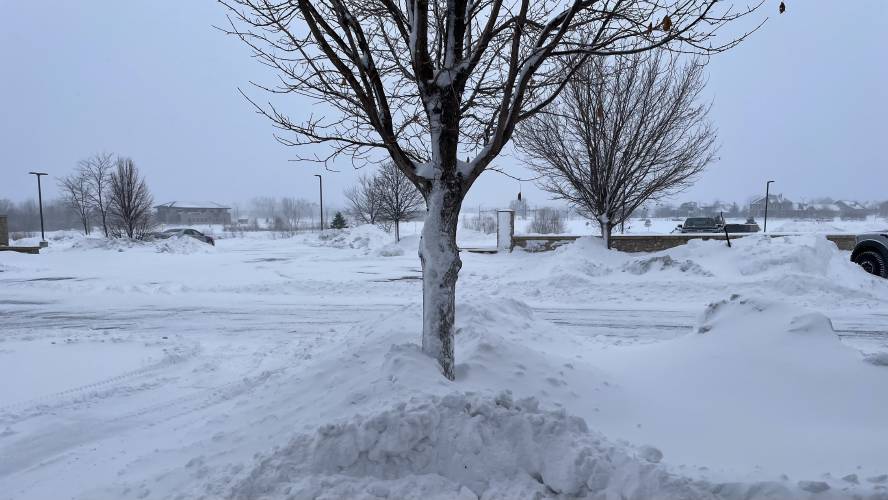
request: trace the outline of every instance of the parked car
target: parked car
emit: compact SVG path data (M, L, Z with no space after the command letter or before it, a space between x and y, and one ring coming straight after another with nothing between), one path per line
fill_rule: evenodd
M723 223L718 219L714 217L688 217L683 224L679 224L676 228L676 231L683 233L718 233L723 231Z
M888 231L881 233L873 233L860 235L856 237L856 244L851 256L852 262L857 263L867 272L883 278L888 278Z
M168 229L162 232L153 234L154 239L167 239L173 237L191 237L214 246L215 242L213 238L202 233L194 229L186 228L177 228L173 229Z

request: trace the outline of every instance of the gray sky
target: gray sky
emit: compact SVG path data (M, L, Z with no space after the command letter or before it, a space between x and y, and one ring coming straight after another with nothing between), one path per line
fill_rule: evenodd
M174 200L209 200L226 203L244 202L257 195L316 197L316 172L325 174L325 197L333 204L343 204L342 191L356 176L347 164L341 173L323 172L320 167L289 162L294 153L272 139L272 126L253 111L236 90L252 79L268 81L269 75L237 40L223 35L211 27L224 22L223 8L210 0L121 2L103 0L30 2L7 0L1 2L4 27L0 34L0 95L4 101L0 122L0 198L19 200L36 196L34 179L26 173L37 168L60 177L70 172L78 160L100 150L132 156L145 174L158 203ZM719 129L721 160L679 198L707 201L717 198L741 201L763 189L765 179L775 179L774 189L796 200L827 195L839 198L888 199L888 55L888 0L786 0L788 12L780 17L776 13L777 0L767 0L763 15L771 16L765 27L736 49L714 57L708 69L713 108L711 117ZM519 183L496 173L486 173L473 188L466 205L503 206L516 195ZM292 98L274 103L296 115L311 104ZM523 190L533 204L544 203L547 197L525 182ZM497 164L507 168L518 160L504 157ZM47 197L57 194L53 179L46 188Z

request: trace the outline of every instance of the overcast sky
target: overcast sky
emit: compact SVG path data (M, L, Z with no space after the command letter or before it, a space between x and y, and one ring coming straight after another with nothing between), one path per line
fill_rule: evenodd
M324 173L326 199L335 205L343 205L342 191L356 176L347 164L339 174L291 161L295 153L273 140L271 124L255 114L236 90L254 79L269 81L268 74L238 41L211 28L224 22L224 8L209 0L36 2L1 0L4 27L0 32L0 198L19 200L35 196L35 183L28 170L40 169L58 177L70 173L78 160L101 150L132 156L147 178L156 201L209 200L224 203L242 202L259 195L317 197L316 173ZM771 17L764 28L731 52L715 56L708 67L708 91L714 103L711 117L719 130L720 160L679 199L741 201L762 190L766 179L777 181L773 189L797 200L821 196L868 200L888 197L888 0L786 0L787 14L776 15L778 1L768 0L759 15ZM473 188L466 202L470 206L503 206L516 195L519 183L496 173L486 173ZM312 105L293 98L275 103L298 116ZM533 204L545 204L547 197L525 182L523 190ZM497 163L507 169L520 160L505 157ZM58 193L51 179L44 193L50 197Z

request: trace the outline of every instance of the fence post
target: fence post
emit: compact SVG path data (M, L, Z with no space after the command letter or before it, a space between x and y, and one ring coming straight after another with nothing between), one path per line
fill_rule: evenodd
M7 217L6 215L0 215L0 246L8 246L9 244Z
M511 252L513 248L514 225L515 211L510 209L497 210L497 250L507 250Z

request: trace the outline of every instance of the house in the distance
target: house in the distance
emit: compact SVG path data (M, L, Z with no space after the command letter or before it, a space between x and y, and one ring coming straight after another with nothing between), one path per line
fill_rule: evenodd
M769 216L774 218L785 217L791 217L795 216L799 208L797 204L786 198L781 194L769 194L768 199L768 212ZM760 218L764 217L765 207L765 197L758 197L749 202L749 215L753 217Z
M231 224L230 208L213 202L195 202L173 201L156 206L156 217L158 222L166 224L181 224L185 225L206 224Z

